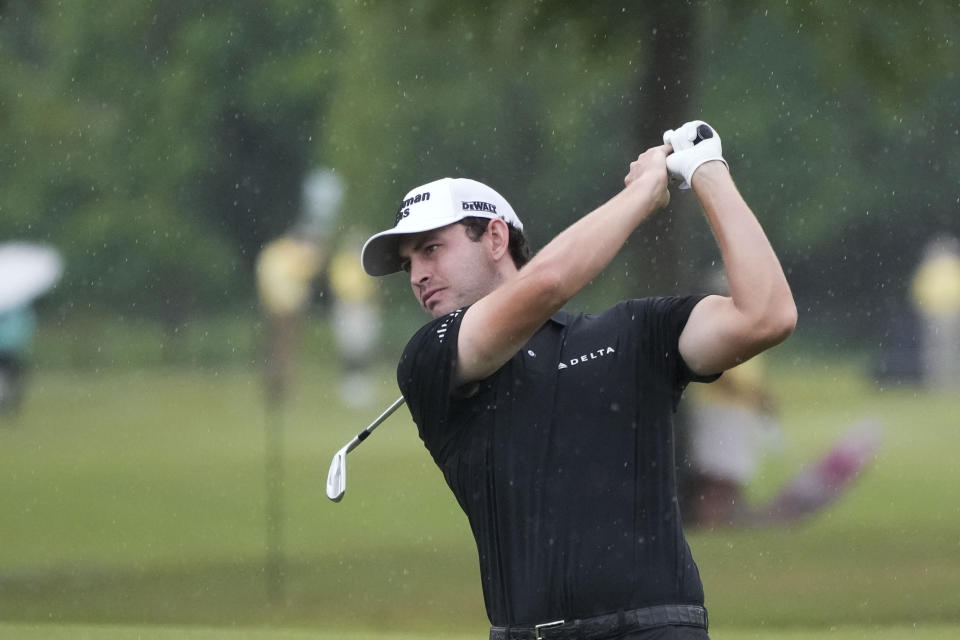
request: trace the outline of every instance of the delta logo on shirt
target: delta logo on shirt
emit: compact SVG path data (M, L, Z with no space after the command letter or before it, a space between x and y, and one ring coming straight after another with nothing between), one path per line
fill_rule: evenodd
M562 370L588 363L588 362L609 356L616 353L615 349L611 346L607 346L573 358L558 363L558 370Z

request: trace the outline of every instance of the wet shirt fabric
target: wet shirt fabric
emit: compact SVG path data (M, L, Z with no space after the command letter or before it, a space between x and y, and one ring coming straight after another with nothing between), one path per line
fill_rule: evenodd
M577 618L659 604L704 604L699 573L682 532L676 498L672 416L685 385L696 378L678 352L678 338L699 297L629 299L598 315L556 313L509 362L488 378L465 389L451 390L462 309L437 319L423 327L409 342L398 365L398 381L421 437L468 518L477 545L487 614L493 626L536 624L561 618Z

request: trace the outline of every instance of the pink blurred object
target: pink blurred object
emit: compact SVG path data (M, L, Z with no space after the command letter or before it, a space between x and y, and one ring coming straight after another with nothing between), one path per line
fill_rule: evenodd
M876 420L865 420L850 427L841 437L837 444L819 461L801 470L757 516L760 521L772 524L779 524L801 520L834 503L852 484L866 466L873 460L882 440L882 428Z

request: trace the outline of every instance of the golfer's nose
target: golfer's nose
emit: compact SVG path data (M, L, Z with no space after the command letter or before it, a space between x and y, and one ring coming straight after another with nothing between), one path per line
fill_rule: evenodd
M411 285L415 288L425 285L429 280L429 273L425 266L421 261L411 260L410 269L410 277Z

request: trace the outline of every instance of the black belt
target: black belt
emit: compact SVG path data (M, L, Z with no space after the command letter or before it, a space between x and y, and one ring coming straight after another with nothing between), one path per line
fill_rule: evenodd
M568 621L562 620L547 622L529 627L491 627L489 636L490 640L588 640L605 636L610 634L644 630L662 626L674 625L699 627L708 630L708 620L706 608L698 605L660 605L615 613Z

